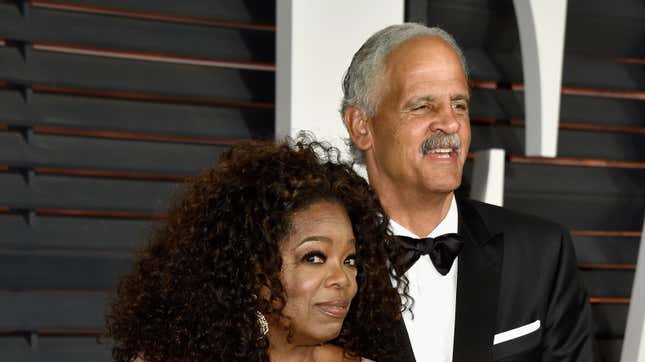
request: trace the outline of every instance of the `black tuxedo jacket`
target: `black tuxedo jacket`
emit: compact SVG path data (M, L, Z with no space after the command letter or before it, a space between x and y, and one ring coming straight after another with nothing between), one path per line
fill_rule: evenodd
M587 295L578 276L574 251L568 232L556 224L534 217L513 212L506 209L466 199L458 199L459 231L466 243L458 259L457 298L453 358L453 362L473 362L496 361L514 362L551 361L592 361L592 326L590 308ZM401 321L399 335L392 342L392 349L397 351L392 357L381 361L415 361L403 320ZM540 320L541 328L531 333L494 345L493 340L496 334L535 322ZM413 308L424 308L421 304Z

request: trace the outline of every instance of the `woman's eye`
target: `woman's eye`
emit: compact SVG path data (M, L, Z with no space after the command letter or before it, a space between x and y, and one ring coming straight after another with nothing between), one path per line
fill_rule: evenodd
M319 252L311 252L306 254L303 258L303 261L310 263L316 264L320 264L325 262L327 257L323 254Z
M345 264L355 267L357 263L356 261L356 257L355 255L351 255L345 259Z

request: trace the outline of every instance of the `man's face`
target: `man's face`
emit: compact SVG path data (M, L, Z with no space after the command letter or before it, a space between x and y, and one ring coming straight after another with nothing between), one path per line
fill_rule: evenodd
M459 58L449 45L435 37L421 37L407 41L389 55L386 61L384 74L376 83L377 112L373 119L368 120L370 139L369 145L364 149L371 179L387 189L379 192L424 192L443 193L453 191L460 185L463 167L470 143L469 100L468 84ZM439 142L428 143L430 137Z

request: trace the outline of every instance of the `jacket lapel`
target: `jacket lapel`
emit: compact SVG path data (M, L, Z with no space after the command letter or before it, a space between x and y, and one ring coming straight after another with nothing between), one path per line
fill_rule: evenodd
M396 362L415 362L414 352L413 352L405 324L405 323L402 317L399 327L400 329L399 336L400 340L399 341L399 349L397 355Z
M459 220L459 232L465 240L464 248L458 258L458 271L455 328L453 355L453 362L492 361L492 343L496 328L498 299L500 287L501 271L503 256L503 234L491 235L478 212L467 200L458 200Z

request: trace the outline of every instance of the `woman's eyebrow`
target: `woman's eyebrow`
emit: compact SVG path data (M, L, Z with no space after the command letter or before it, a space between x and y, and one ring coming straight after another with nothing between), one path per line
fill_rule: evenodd
M323 236L313 235L315 236L311 236L307 237L299 242L297 246L299 246L305 243L310 242L322 242L331 243L332 241L329 237Z

